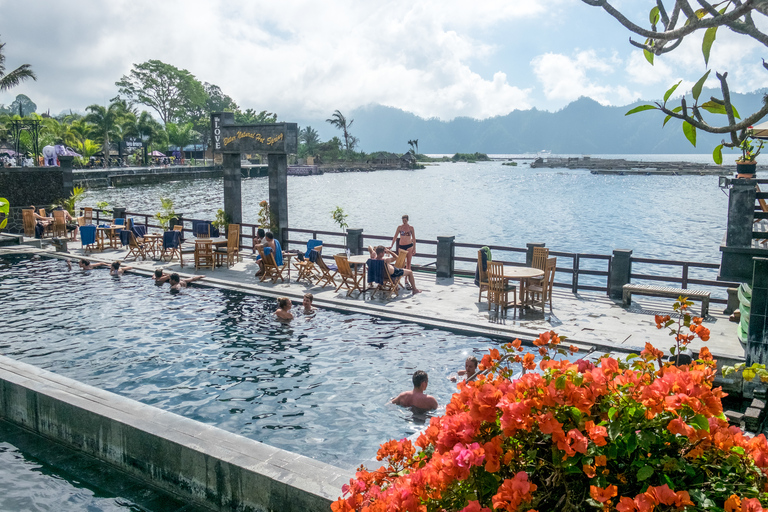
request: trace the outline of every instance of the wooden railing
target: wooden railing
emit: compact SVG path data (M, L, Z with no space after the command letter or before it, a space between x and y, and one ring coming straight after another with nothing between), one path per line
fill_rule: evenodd
M714 288L716 292L728 287L737 287L740 283L717 281L719 264L631 257L633 269L631 279L649 282L674 283L685 289L691 286ZM574 293L581 291L609 292L612 255L567 252L550 250L549 255L558 258L554 286L567 289ZM342 232L295 228L287 228L284 250L288 250L292 245L304 248L309 239L322 239L324 247L335 249L343 252L346 248L346 234ZM454 270L456 275L474 277L477 261L476 253L484 245L465 243L455 243ZM418 252L414 255L413 270L425 272L435 272L437 240L416 239ZM525 266L526 248L490 245L494 260L513 266ZM251 249L259 226L254 224L241 223L240 249ZM153 215L127 211L125 216L136 219L147 228L160 228ZM363 245L383 245L388 248L392 237L376 235L363 235ZM94 209L94 222L112 221L112 216L102 210ZM192 233L191 222L206 220L183 218L184 233ZM710 302L727 304L727 297L713 295ZM679 266L679 272L671 270Z

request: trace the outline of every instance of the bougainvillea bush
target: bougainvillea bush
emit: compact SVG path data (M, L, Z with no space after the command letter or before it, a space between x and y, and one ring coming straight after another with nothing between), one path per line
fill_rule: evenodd
M335 512L362 511L570 511L593 510L633 512L685 510L758 511L767 503L768 443L763 435L751 438L734 426L729 426L723 414L720 388L712 389L716 366L708 349L702 348L697 359L688 365L659 364L663 353L648 344L641 354L621 359L605 356L591 362L584 360L571 361L558 355L565 353L555 332L547 332L534 342L543 358L537 365L533 354L525 353L519 341L490 351L480 364L488 372L473 382L460 383L443 416L432 418L429 427L419 437L414 447L409 440L390 441L381 446L377 458L385 464L373 472L362 467L331 508ZM698 322L692 322L698 337L709 336ZM513 381L513 372L523 366L523 376Z

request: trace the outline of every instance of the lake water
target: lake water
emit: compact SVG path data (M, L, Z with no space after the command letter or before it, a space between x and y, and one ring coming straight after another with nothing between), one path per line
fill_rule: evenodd
M363 228L365 234L392 236L403 214L409 214L418 238L435 240L438 235L454 235L457 242L525 247L526 242L543 242L553 250L587 253L609 254L615 249L634 249L634 256L717 263L720 257L719 246L725 234L728 196L718 186L718 176L622 176L594 175L584 170L550 169L531 169L524 160L517 167L503 166L501 161L475 163L441 163L416 171L399 170L288 177L289 225L295 228L338 231L329 213L339 205L349 214L347 221L350 227ZM176 210L189 218L213 219L218 208L223 208L223 191L221 178L89 191L79 206L93 206L101 199L134 212L153 213L158 211L161 197L173 198ZM245 223L257 223L258 202L268 198L268 178L245 178L242 183L243 217ZM708 162L703 155L593 155L634 159Z

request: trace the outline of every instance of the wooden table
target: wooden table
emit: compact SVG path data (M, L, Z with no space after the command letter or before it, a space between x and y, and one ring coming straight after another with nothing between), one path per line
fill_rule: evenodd
M516 306L522 307L527 305L526 296L527 279L542 277L544 276L544 271L536 268L528 267L508 266L504 265L504 274L505 286L510 279L520 281L519 294L519 298L518 303L514 305Z
M152 253L152 258L155 259L157 258L157 254L162 251L162 245L163 235L155 233L147 233L141 238L147 247Z
M366 265L367 261L371 258L369 254L360 255L350 256L347 258L350 265L354 267L354 272L359 273L359 268L362 267L362 283L363 285L362 292L363 298L365 295L365 291L367 290L366 273Z
M104 250L104 241L105 235L109 240L110 248L116 248L117 239L116 232L117 229L124 229L125 227L121 225L112 225L108 226L97 226L97 244L100 250Z

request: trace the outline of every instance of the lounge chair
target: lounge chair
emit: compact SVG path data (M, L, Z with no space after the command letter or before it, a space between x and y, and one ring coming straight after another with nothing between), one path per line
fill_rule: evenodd
M338 269L337 273L341 278L341 282L334 291L338 292L343 287L347 287L347 296L350 296L352 292L356 290L362 293L363 289L363 274L353 271L347 259L344 255L335 255L334 258Z

